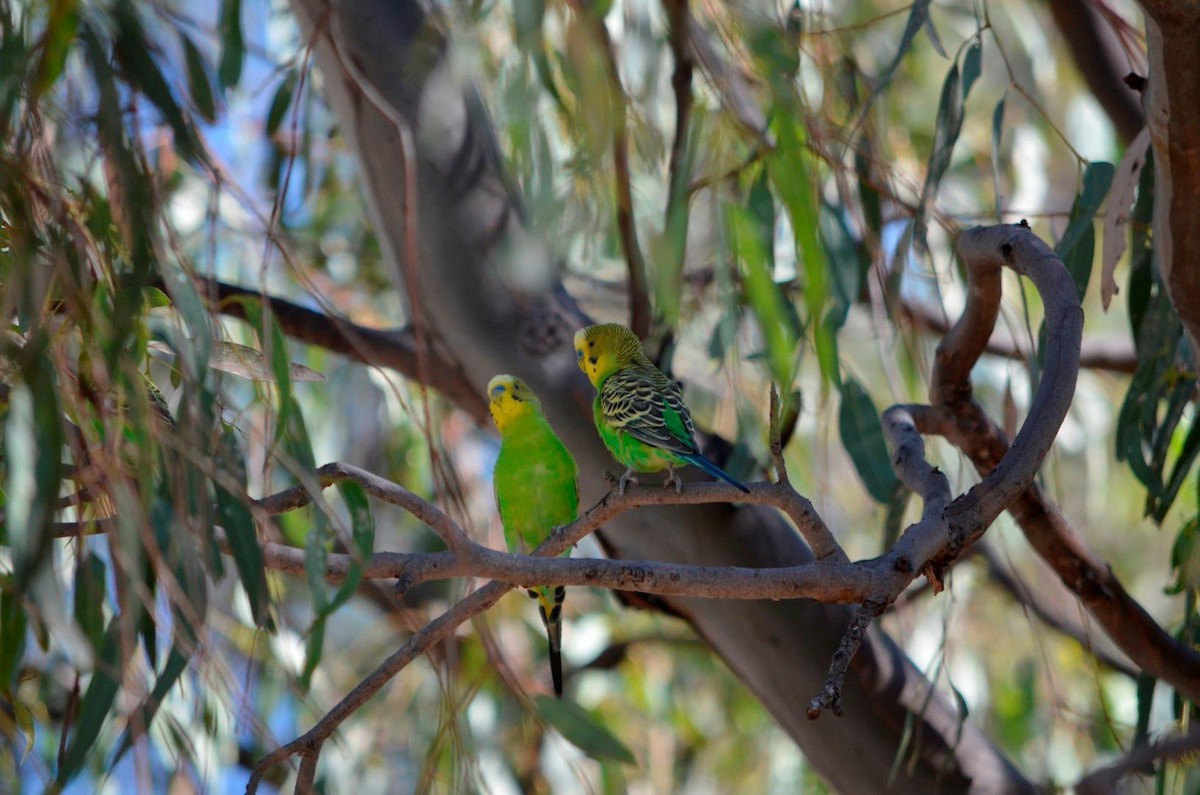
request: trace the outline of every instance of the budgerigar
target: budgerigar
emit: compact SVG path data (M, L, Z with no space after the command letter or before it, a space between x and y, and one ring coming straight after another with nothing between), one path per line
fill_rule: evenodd
M539 399L525 383L511 375L497 375L488 383L489 409L501 438L501 445L494 472L494 490L508 548L513 553L528 552L540 544L556 528L572 523L578 516L578 483L576 462L543 415ZM548 636L549 657L554 690L557 696L562 696L561 617L565 588L561 586L528 587L529 596L538 601L540 615Z
M628 469L619 479L619 492L623 494L629 482L638 483L634 472L656 472L666 468L669 474L664 486L674 484L679 492L683 484L674 471L675 467L691 463L749 493L747 487L702 456L694 438L694 428L679 385L660 371L647 357L637 336L620 323L586 326L575 334L574 343L579 365L597 391L593 406L595 424L603 442L618 462Z

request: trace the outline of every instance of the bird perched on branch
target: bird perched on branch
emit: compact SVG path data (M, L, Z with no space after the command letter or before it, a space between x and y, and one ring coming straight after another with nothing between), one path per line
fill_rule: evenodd
M526 553L536 547L557 528L572 523L578 516L578 483L576 462L543 415L539 399L525 383L511 375L497 375L487 384L490 412L502 440L493 476L495 495L508 549L513 553ZM538 602L540 616L547 633L550 666L555 695L562 696L561 618L565 586L530 586L527 593Z
M640 341L630 329L619 323L587 326L576 333L574 342L578 363L597 391L593 406L595 425L605 445L619 463L627 468L617 484L622 495L628 483L637 483L635 472L649 473L667 469L669 474L663 486L675 485L678 493L683 484L674 471L675 467L692 464L748 493L747 487L702 456L694 439L694 428L679 385L659 370L646 356Z

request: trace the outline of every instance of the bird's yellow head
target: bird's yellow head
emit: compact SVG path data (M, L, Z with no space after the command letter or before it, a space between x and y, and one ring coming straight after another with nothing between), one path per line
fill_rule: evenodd
M593 385L598 389L607 377L625 366L647 360L640 341L630 329L620 324L611 323L584 327L575 333L574 343L579 366Z
M533 391L522 381L514 376L501 374L494 377L487 386L490 413L498 429L503 432L508 424L514 419L518 417L541 413L540 401Z

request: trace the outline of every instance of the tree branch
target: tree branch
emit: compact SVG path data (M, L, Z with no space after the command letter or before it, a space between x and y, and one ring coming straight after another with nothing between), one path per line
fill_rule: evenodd
M374 695L400 671L420 655L449 636L459 625L492 606L514 586L493 581L461 600L436 619L411 635L403 645L362 681L309 730L290 742L277 748L254 765L246 787L247 795L256 793L261 779L269 768L295 754L315 759L325 741L345 720Z
M1156 761L1194 758L1200 750L1200 730L1193 729L1189 734L1176 736L1150 745L1135 748L1115 763L1090 773L1078 782L1075 788L1076 795L1105 795L1118 791L1118 782L1128 774L1139 772Z
M914 421L922 433L944 435L970 458L984 479L947 509L945 517L963 545L972 543L981 531L969 531L962 522L972 522L975 510L994 518L996 509L1007 507L1024 531L1030 543L1080 599L1119 648L1142 669L1171 683L1191 699L1200 698L1200 653L1174 640L1123 588L1110 569L1071 528L1057 508L1031 479L1051 443L1069 404L1078 367L1077 358L1082 315L1071 279L1053 253L1025 227L1000 226L964 232L958 248L968 266L969 300L963 316L939 346L930 390L936 407L909 407ZM1011 446L973 398L969 374L989 339L1000 302L1000 265L1008 265L1033 280L1046 305L1046 347L1041 381L1027 419Z
M1076 595L1108 636L1139 668L1166 681L1193 700L1200 699L1200 654L1168 634L1125 589L1106 562L1075 532L1061 512L1037 485L1032 485L1007 508L1034 549L1058 575L1066 587ZM956 416L932 409L916 416L922 433L943 435L969 458L981 474L990 473L1007 448L1003 432L986 418L980 410Z
M198 275L195 280L203 294L207 295L218 313L246 320L244 300L270 303L274 320L286 335L307 344L314 345L369 365L389 368L415 380L424 374L424 383L438 391L481 423L488 418L486 403L478 389L473 387L460 366L448 353L428 346L422 355L415 337L410 329L388 330L365 327L338 316L322 313L257 291L225 283Z
M1082 341L1079 366L1084 369L1095 369L1128 374L1134 374L1137 366L1137 354L1128 336L1113 336L1107 337L1090 337ZM951 326L938 311L916 302L906 301L901 298L896 303L898 313L915 327L936 334L945 334ZM1001 331L994 330L987 343L985 350L989 354L1020 361L1029 361L1036 355L1034 351L1022 345L1021 340Z
M1125 84L1123 79L1131 70L1128 58L1124 58L1118 41L1095 7L1096 3L1086 0L1050 0L1049 7L1055 24L1066 41L1076 65L1092 93L1106 112L1122 140L1128 144L1145 125L1138 95Z
M627 264L630 311L630 327L640 339L647 340L651 330L651 311L646 264L638 239L632 200L627 130L627 98L622 84L613 44L602 15L591 8L576 6L577 13L585 16L591 25L596 41L604 55L609 74L612 117L612 143L616 188L616 209L618 230Z
M1107 636L1082 619L1077 602L1069 598L1061 585L1047 579L1045 587L1053 586L1054 593L1044 592L1043 587L1032 586L1022 581L991 545L985 541L975 545L991 579L1014 599L1049 627L1072 639L1094 656L1098 662L1131 678L1136 678L1139 672L1129 662L1127 658L1106 648L1110 643L1101 646L1097 641Z

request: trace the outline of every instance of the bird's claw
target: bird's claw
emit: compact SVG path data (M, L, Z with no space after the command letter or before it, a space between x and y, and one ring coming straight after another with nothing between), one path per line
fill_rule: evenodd
M676 473L675 474L673 467L668 469L669 474L667 478L664 482L664 488L668 488L674 483L678 495L682 490L682 481Z
M632 469L627 469L625 473L619 478L618 485L619 494L623 496L628 484L636 485L640 484Z

